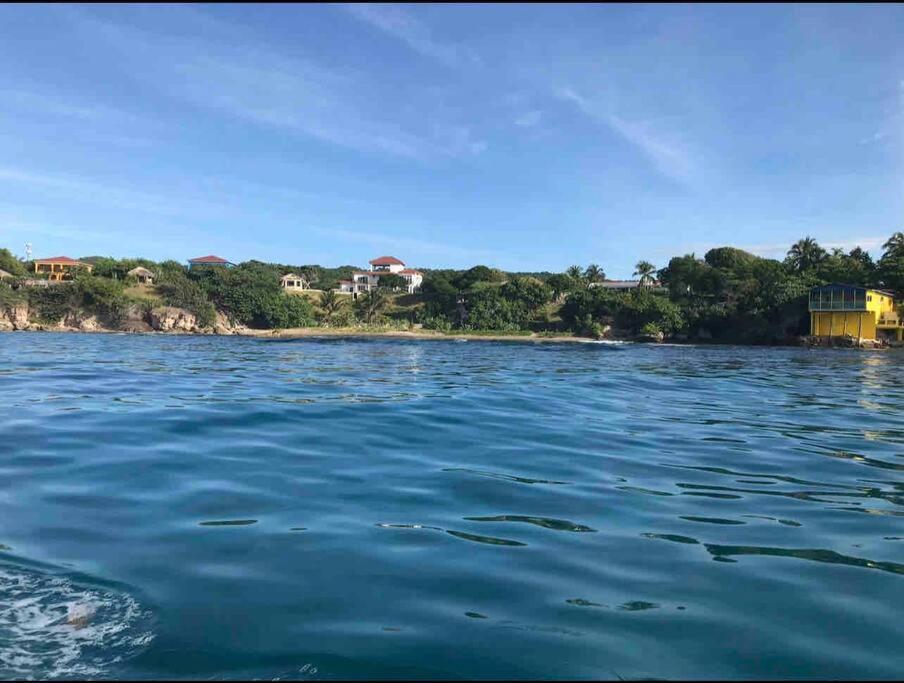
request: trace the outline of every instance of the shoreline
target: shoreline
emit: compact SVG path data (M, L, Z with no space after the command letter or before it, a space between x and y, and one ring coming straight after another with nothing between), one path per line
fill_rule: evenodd
M28 328L12 329L0 329L0 333L27 332L134 335L244 337L274 341L286 341L296 339L352 339L383 338L431 341L458 341L572 344L592 344L611 345L634 344L658 346L737 346L771 348L826 348L868 351L883 351L893 349L896 345L885 347L850 347L839 345L774 344L752 344L707 342L684 340L670 340L657 341L631 338L595 339L570 335L545 335L534 332L528 334L458 333L446 333L429 330L373 330L354 328L334 328L312 327L277 329L234 328L227 332L188 330L163 330L135 331L100 328L88 330L70 327L30 326Z
M360 330L352 328L290 328L292 329L263 331L259 334L246 335L275 339L292 339L325 337L348 338L369 338L367 337L414 339L423 340L506 341L569 343L599 343L591 338L564 335L546 336L535 333L525 334L484 334L480 333L470 334L464 333L450 334L432 331L382 330L383 331Z
M525 334L469 334L463 333L453 334L431 331L385 330L373 330L349 328L328 328L312 327L262 330L246 328L224 333L201 331L171 330L135 331L104 329L85 330L68 327L33 327L29 329L7 330L0 330L0 334L17 332L143 335L191 336L250 337L261 339L282 340L309 338L393 338L441 341L445 340L504 341L566 343L627 343L632 340L595 340L590 338L565 335L548 336L535 333Z

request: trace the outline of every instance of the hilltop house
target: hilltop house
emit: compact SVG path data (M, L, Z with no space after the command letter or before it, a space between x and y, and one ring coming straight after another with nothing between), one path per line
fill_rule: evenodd
M236 265L220 257L213 255L204 256L188 260L189 265L189 269L196 266L208 266L225 267L230 268Z
M418 291L423 281L423 274L416 270L407 268L401 260L391 256L382 256L370 261L371 271L357 271L352 273L352 280L340 280L338 291L355 295L362 292L370 291L377 288L381 276L391 274L398 275L406 281L406 292L411 293Z
M53 258L34 260L35 273L39 275L46 275L48 280L60 281L70 276L73 270L79 268L85 268L90 272L93 268L92 264L85 263L66 256L53 257Z
M143 284L152 285L154 282L154 276L153 272L146 268L141 266L139 266L127 272L127 276L135 277L139 284Z
M811 319L811 335L827 337L849 336L864 339L881 339L902 341L904 325L895 307L893 295L885 291L844 284L830 284L811 288L809 296L809 308Z
M294 273L288 273L280 278L280 285L287 293L291 293L308 289L310 287L309 283L305 277Z

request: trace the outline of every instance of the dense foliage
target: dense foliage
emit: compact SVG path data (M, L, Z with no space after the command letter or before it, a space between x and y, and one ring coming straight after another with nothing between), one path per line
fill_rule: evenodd
M25 276L27 271L24 263L18 259L6 248L0 248L0 269L9 273L14 276Z
M209 266L189 269L174 260L156 263L142 259L87 258L95 270L76 272L68 282L50 287L11 288L9 280L0 287L0 309L27 299L37 318L56 323L73 311L85 311L114 326L136 310L162 304L186 309L195 315L201 327L212 327L219 312L235 323L258 328L285 328L315 325L391 324L404 326L416 322L440 331L567 331L592 337L612 333L750 343L772 343L808 331L807 292L814 285L837 282L904 292L904 233L896 232L885 244L878 262L860 248L826 250L809 236L792 245L783 261L765 258L733 247L712 248L700 259L694 253L674 257L659 271L651 262L639 261L633 275L647 286L624 290L604 288L605 274L601 265L572 266L562 273L514 274L479 264L467 270L425 270L420 294L407 295L404 278L384 274L377 290L353 298L333 291L340 278L348 278L356 268L348 265L333 269L249 261L232 268ZM304 276L320 294L313 299L283 292L278 279L290 271ZM6 249L0 249L0 268L16 276L28 275L29 269ZM140 264L155 273L154 286L138 286L126 274Z

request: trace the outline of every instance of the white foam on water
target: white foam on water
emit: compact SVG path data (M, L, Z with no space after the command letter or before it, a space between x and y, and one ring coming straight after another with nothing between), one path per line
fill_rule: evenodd
M131 596L102 588L79 585L68 579L28 568L0 566L0 678L41 679L64 677L85 678L102 677L108 670L110 665L135 655L152 641L154 634L146 627L150 614Z

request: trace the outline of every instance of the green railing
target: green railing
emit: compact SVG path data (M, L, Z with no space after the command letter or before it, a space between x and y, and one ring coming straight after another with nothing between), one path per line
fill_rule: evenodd
M836 287L811 291L809 298L809 311L866 311L866 296L864 290L859 290Z

